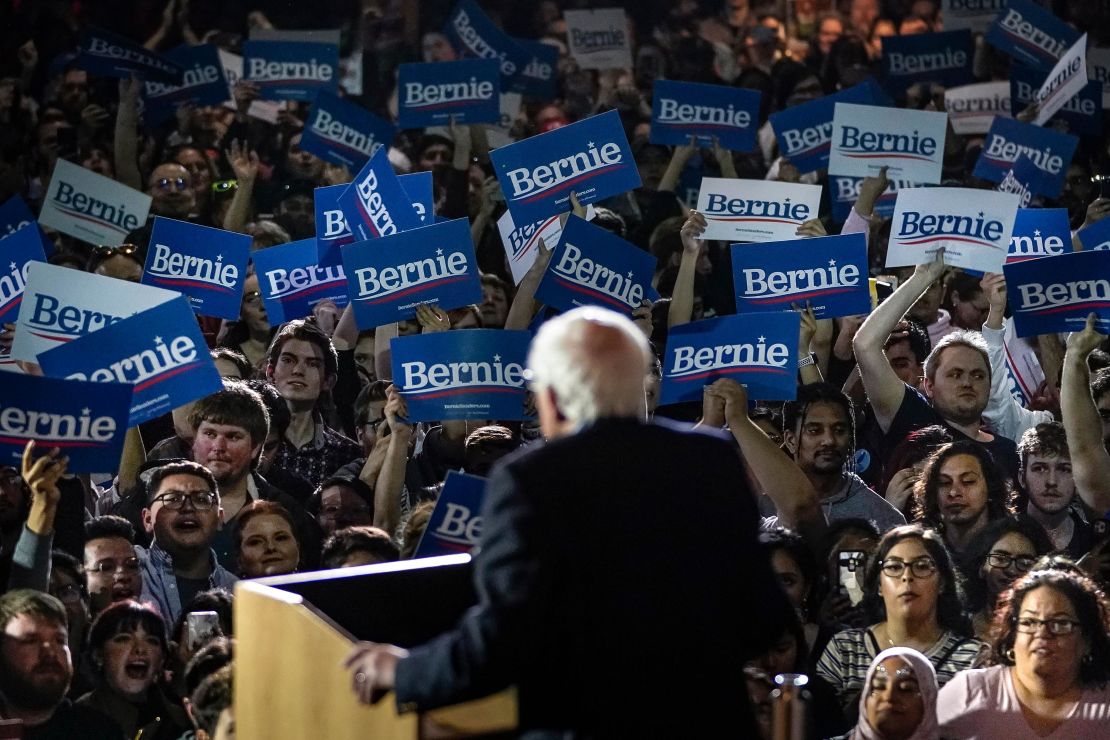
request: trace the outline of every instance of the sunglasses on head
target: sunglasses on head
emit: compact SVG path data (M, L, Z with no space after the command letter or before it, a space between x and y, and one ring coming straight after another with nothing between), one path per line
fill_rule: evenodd
M238 184L236 179L229 179L225 180L214 181L211 185L211 190L217 194L229 192L237 189Z
M111 246L101 245L94 248L93 252L95 257L99 259L104 260L116 255L135 256L138 251L138 247L133 244L126 243L116 246Z

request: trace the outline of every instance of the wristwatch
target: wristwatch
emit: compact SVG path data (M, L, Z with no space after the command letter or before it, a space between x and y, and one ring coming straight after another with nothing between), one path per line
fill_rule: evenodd
M808 356L798 361L797 366L799 369L805 367L817 364L817 357L815 353L811 352Z

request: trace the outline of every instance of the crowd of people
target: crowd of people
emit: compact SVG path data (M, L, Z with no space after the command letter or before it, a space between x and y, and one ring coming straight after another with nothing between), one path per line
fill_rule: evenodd
M525 97L507 135L521 140L615 108L631 143L643 186L593 205L592 221L655 257L659 298L631 315L655 356L630 416L668 418L728 439L744 464L736 495L753 495L763 519L753 557L766 558L792 610L772 640L752 637L747 664L734 666L739 702L745 686L763 737L771 737L770 694L777 674L806 673L810 738L1101 738L1110 724L1110 532L1110 344L1092 317L1082 331L1033 339L1045 381L1025 404L1011 392L1004 342L1009 316L1004 276L971 274L935 261L912 268L884 267L890 220L875 213L888 184L885 173L865 179L846 223L833 220L826 191L820 217L802 224L798 238L863 231L874 275L895 288L867 315L819 320L801 304L797 399L784 403L750 398L745 386L726 378L708 384L701 404L658 405L660 373L670 328L735 311L729 244L701 238L707 220L692 207L703 175L829 184L826 172L801 174L781 155L766 117L879 75L883 37L944 30L940 0L702 0L625 4L635 52L632 70L582 70L568 51L563 10L623 4L546 0L532 4L480 3L504 29L558 49L558 95L550 101ZM24 738L231 738L234 635L232 596L236 580L411 559L449 470L487 476L505 456L542 446L550 432L534 422L491 420L409 424L405 397L391 381L391 338L471 328L534 330L541 307L533 298L556 245L548 245L517 284L496 225L505 207L480 124L444 131L403 130L388 150L397 173L432 172L436 215L469 219L481 275L482 303L449 310L421 305L414 320L359 330L351 311L321 300L307 318L271 324L254 274L248 276L237 321L198 317L224 389L129 430L119 467L100 476L69 474L61 451L28 443L21 469L0 466L0 719L22 721ZM254 252L315 235L313 192L355 175L299 147L309 103L281 102L275 123L248 114L260 88L240 80L227 106L181 106L174 119L155 126L143 121L139 81L96 77L76 64L77 38L89 23L110 28L162 53L180 44L211 43L238 54L251 28L340 28L340 53L361 82L343 95L386 119L395 118L397 64L458 58L441 29L450 5L402 0L301 4L173 1L156 3L11 2L0 8L0 203L18 194L37 212L57 161L68 160L149 194L156 215L249 234ZM741 87L761 92L759 145L751 152L649 143L652 84L660 78ZM1081 138L1060 196L1032 203L1066 209L1074 232L1110 215L1098 178L1110 163L1106 132ZM142 276L152 228L147 222L118 245L92 245L48 228L55 264L136 283ZM985 138L948 130L943 184L993 189L971 174ZM1100 1L1043 3L1097 46L1110 46L1110 8ZM976 34L975 74L980 81L1009 79L1009 59ZM921 83L896 102L905 107L943 111L943 87ZM717 506L707 491L678 485L671 508ZM613 444L613 470L644 463L635 449ZM0 331L0 350L10 348L16 327ZM575 424L597 421L596 412L582 411Z

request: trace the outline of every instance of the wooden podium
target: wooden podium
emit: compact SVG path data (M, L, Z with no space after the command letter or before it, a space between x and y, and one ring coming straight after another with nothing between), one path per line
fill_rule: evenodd
M242 581L235 586L234 614L236 637L234 683L234 711L237 737L241 740L328 739L410 740L423 737L467 737L511 730L516 726L515 692L509 690L488 698L422 714L398 714L392 693L372 707L359 704L352 689L351 673L341 665L356 640L361 639L412 647L452 628L474 601L469 554L449 556Z

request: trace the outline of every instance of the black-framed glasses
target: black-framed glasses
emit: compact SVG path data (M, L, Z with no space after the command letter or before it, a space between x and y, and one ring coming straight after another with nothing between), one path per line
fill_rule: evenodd
M116 255L135 256L138 251L137 245L127 243L116 246L99 245L94 248L93 253L96 258L104 260Z
M182 510L187 499L196 511L206 511L212 509L218 501L218 497L213 491L195 491L191 492L175 491L169 491L155 497L151 502L151 507L156 503L161 503L168 509L173 511Z
M119 573L132 574L137 573L140 569L140 561L133 557L118 561L113 559L106 559L95 563L85 569L88 573L106 574L112 574Z
M362 426L369 427L371 431L376 431L380 426L386 422L386 418L384 416L374 420L366 419L361 420L360 425Z
M157 188L163 191L168 191L175 188L178 192L184 192L189 188L190 184L185 178L181 177L175 178L161 178L154 183Z
M889 577L896 578L901 578L908 567L915 578L928 578L937 572L937 566L934 560L928 557L922 557L908 563L899 559L884 559L880 565L882 572Z
M211 187L212 192L218 194L225 193L238 189L238 183L236 179L227 179L212 182Z
M1032 569L1036 561L1036 556L1013 556L1008 553L1002 552L990 552L987 557L987 562L990 567L1001 569L1009 569L1013 564L1021 572L1027 572Z
M1014 620L1018 632L1026 634L1036 634L1042 626L1047 627L1050 634L1057 636L1071 634L1081 623L1075 620L1064 618L1057 618L1045 620L1033 617L1020 617Z

